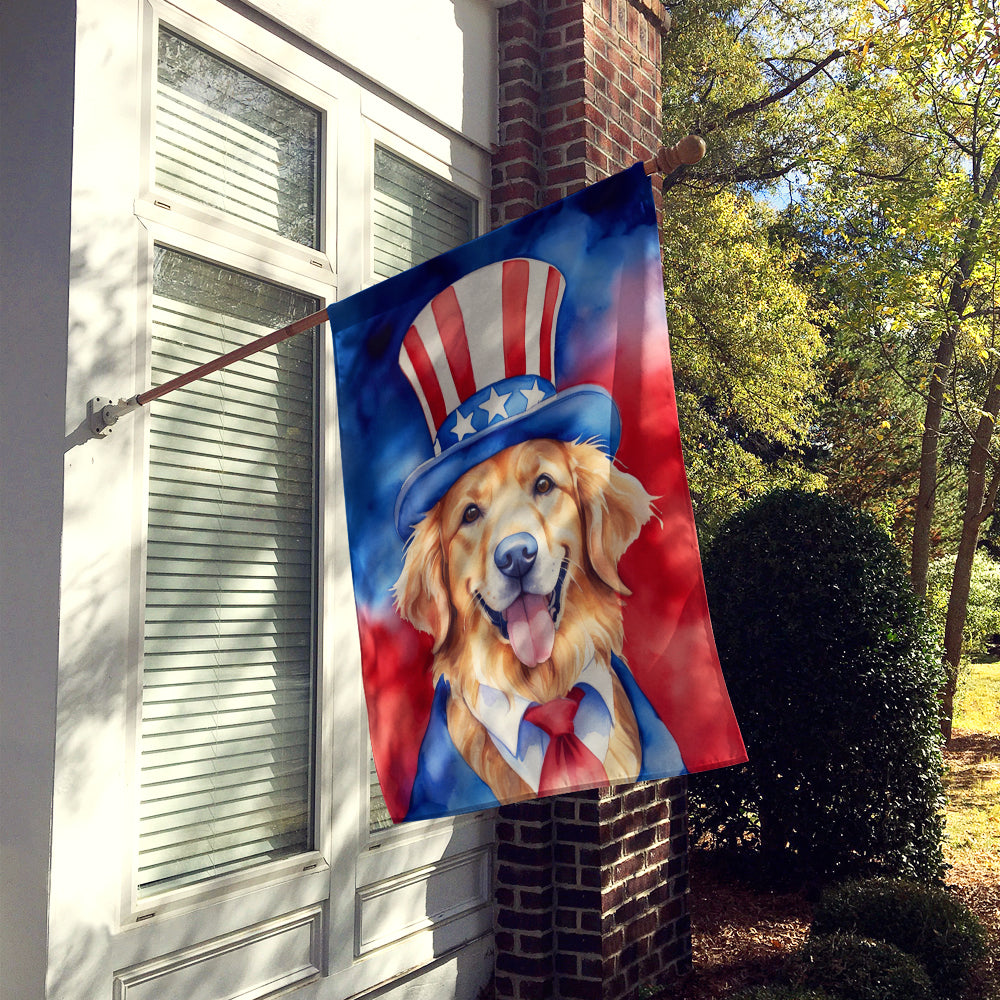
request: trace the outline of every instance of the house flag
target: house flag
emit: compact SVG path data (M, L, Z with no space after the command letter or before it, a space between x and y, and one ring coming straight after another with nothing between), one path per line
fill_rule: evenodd
M449 815L557 792L671 776L742 762L747 758L715 652L680 444L670 364L657 225L649 179L640 164L330 307L349 546L371 741L380 784L393 821Z

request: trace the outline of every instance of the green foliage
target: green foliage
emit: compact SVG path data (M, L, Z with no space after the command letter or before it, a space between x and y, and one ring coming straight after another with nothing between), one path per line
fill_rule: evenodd
M878 2L859 6L850 34L858 48L843 85L826 88L823 122L832 128L818 148L794 211L820 255L813 266L818 288L828 296L841 333L866 346L923 406L922 446L917 460L924 480L913 518L913 580L922 594L931 550L953 549L960 534L972 548L984 513L994 502L982 496L984 476L970 447L978 426L985 449L993 435L998 399L992 389L1000 375L1000 340L997 319L1000 258L1000 62L996 59L1000 17L995 0L910 0L906 3ZM964 606L960 598L952 608L947 657L954 668ZM963 594L966 564L959 563L957 595Z
M933 1000L934 994L928 974L919 961L892 945L850 934L834 934L810 938L799 958L794 976L796 981L806 987L820 987L835 995L838 1000Z
M978 919L958 900L943 888L926 886L899 879L874 879L827 888L815 910L812 935L850 933L892 944L921 962L941 997L960 997L973 967L987 954L985 931Z
M671 141L692 130L707 138L705 160L666 179L665 273L676 349L678 400L698 528L705 543L729 513L775 486L822 487L869 512L911 550L913 586L922 595L930 556L974 548L980 525L988 532L997 479L994 437L1000 386L1000 13L995 0L758 0L677 0L664 54L663 127ZM959 560L945 654L951 668L942 705L947 717L963 618L967 560ZM798 313L822 332L826 347L797 358L795 348L810 331L792 320ZM763 203L786 206L776 225ZM745 238L730 224L738 218L749 225ZM753 270L756 260L765 261L763 282ZM776 276L770 300L766 271Z
M815 417L815 399L820 391L824 348L794 274L790 254L768 232L774 213L749 198L724 193L711 197L677 193L663 227L664 271L677 401L689 481L700 530L705 537L744 500L775 487L804 481L800 454ZM710 229L713 240L701 238Z
M818 0L748 3L735 0L673 3L663 66L663 125L665 134L677 138L692 130L709 138L708 154L696 168L677 173L685 182L670 189L662 236L665 286L680 423L696 521L703 543L739 505L777 486L818 485L803 461L822 388L824 346L818 332L817 317L803 289L813 280L796 272L797 244L776 230L776 211L748 193L766 188L801 162L813 89L793 87L786 98L758 106L761 97L786 86L831 33L830 6Z
M872 520L833 498L794 490L778 490L737 514L718 534L705 557L705 576L723 670L750 757L748 765L691 777L692 815L696 834L710 833L721 845L749 851L771 870L806 875L891 874L930 880L942 875L943 793L937 698L942 669L922 604L913 593L891 540Z
M973 567L966 621L963 636L963 656L970 657L983 654L987 651L990 637L1000 633L1000 564L984 550L977 551ZM933 561L929 569L927 598L932 620L943 635L955 560L953 557L944 557Z
M820 96L832 70L819 74L809 72L818 64L831 68L843 54L835 45L850 16L850 5L826 0L682 0L671 4L672 26L665 40L663 71L663 123L666 136L679 137L690 130L709 138L709 153L698 167L686 173L687 183L717 192L722 185L740 185L746 189L765 190L807 163L812 145L823 130L818 116L824 114Z

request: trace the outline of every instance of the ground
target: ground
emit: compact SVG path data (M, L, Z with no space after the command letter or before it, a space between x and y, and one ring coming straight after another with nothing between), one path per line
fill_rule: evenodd
M662 994L662 1000L722 1000L743 987L772 981L788 954L806 940L811 919L810 891L772 892L749 886L734 877L711 851L695 850L690 854L693 972ZM945 883L982 919L991 936L991 953L969 991L970 1000L1000 1000L1000 852L996 848L1000 818L1000 735L968 732L957 728L946 750L949 800L947 857L951 866Z
M979 917L991 932L991 951L985 967L978 1000L1000 1000L1000 735L956 730L946 750L949 793L948 823L949 841L945 852L951 866L946 882Z

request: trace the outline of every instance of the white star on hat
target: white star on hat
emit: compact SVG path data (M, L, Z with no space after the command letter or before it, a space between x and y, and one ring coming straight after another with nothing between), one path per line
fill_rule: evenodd
M464 415L460 410L456 412L456 420L453 432L459 441L463 440L465 436L474 432L473 421L473 414Z
M537 379L531 389L520 389L522 395L526 398L527 404L526 408L531 409L545 398L545 392L539 388Z
M491 393L489 399L484 403L479 406L489 414L487 422L489 424L496 418L504 419L508 416L506 408L507 401L510 397L510 392L501 396L497 394L495 387L491 387Z

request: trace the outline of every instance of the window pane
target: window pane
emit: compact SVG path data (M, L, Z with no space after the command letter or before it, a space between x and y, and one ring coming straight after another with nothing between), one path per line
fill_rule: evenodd
M375 153L374 242L374 272L380 278L389 277L456 247L476 236L476 201L466 193L376 145Z
M314 706L315 411L314 334L306 332L176 391L150 405L150 470L142 708L139 885L142 894L196 882L311 848L312 737ZM152 383L156 385L319 308L311 297L163 248L157 248L154 265Z
M253 225L310 247L318 246L319 113L259 79L196 46L165 28L160 28L155 127L155 180L159 189L175 192Z
M380 278L389 277L465 243L477 235L477 201L468 194L377 145L375 151L375 192L373 210L374 273ZM376 832L392 825L381 791L373 762L370 758L369 777L369 832Z

